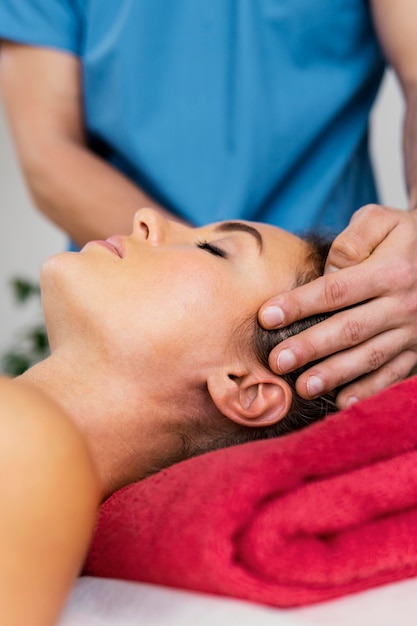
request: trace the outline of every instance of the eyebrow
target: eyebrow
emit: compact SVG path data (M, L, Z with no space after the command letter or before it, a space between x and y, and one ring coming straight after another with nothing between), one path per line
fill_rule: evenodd
M261 233L254 227L242 222L237 222L231 221L221 223L215 228L215 232L243 232L247 233L251 235L255 238L260 254L263 248L263 241Z

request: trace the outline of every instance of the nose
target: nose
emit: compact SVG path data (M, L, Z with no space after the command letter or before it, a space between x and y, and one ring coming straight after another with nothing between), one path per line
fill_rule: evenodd
M163 242L169 223L169 221L156 210L151 208L142 208L135 213L133 225L133 234L139 235L141 239L145 240L151 245L155 246L159 245Z
M152 246L158 246L163 244L176 243L184 243L192 241L194 228L175 220L168 219L157 210L150 208L144 208L137 211L134 217L133 228L133 236L139 236L142 240L146 241Z

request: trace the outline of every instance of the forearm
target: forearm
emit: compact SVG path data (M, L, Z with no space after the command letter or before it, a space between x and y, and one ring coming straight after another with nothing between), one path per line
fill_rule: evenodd
M46 139L33 158L20 158L34 202L41 212L62 229L80 246L93 239L104 239L113 234L130 234L132 227L132 219L136 210L143 207L150 206L158 209L169 217L176 219L125 176L99 158L81 144L65 139Z
M375 26L381 47L386 59L395 72L403 91L406 103L403 144L404 148L404 162L406 183L409 196L409 210L417 208L417 5L415 0L398 0L394 2L390 0L371 0L370 5Z
M131 232L133 214L138 209L149 205L164 211L158 204L131 181L90 151L86 145L83 112L83 97L81 83L82 66L78 58L61 51L9 43L2 45L0 60L0 83L5 110L15 142L17 153L36 206L50 219L73 238L80 245L92 239L101 239L117 233L126 234Z
M409 210L417 209L417 82L412 84L405 90L406 102L406 108L404 124L404 136L403 140L404 150L404 163L406 183L409 196Z

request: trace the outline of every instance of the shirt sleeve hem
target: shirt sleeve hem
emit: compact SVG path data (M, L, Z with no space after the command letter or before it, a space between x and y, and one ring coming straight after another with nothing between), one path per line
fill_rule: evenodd
M54 39L53 37L49 38L38 38L11 32L12 31L3 31L0 27L0 45L2 41L9 41L11 42L34 47L39 47L53 49L69 53L79 57L79 53L73 42Z

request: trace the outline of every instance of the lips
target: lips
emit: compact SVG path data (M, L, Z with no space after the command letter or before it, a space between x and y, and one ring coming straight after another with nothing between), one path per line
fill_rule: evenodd
M120 258L124 258L124 248L122 238L118 236L113 236L109 238L104 242L104 243L108 244Z
M106 240L94 240L87 243L82 250L89 248L91 246L97 245L106 249L123 260L125 254L125 250L123 242L123 238L118 236L113 236Z

